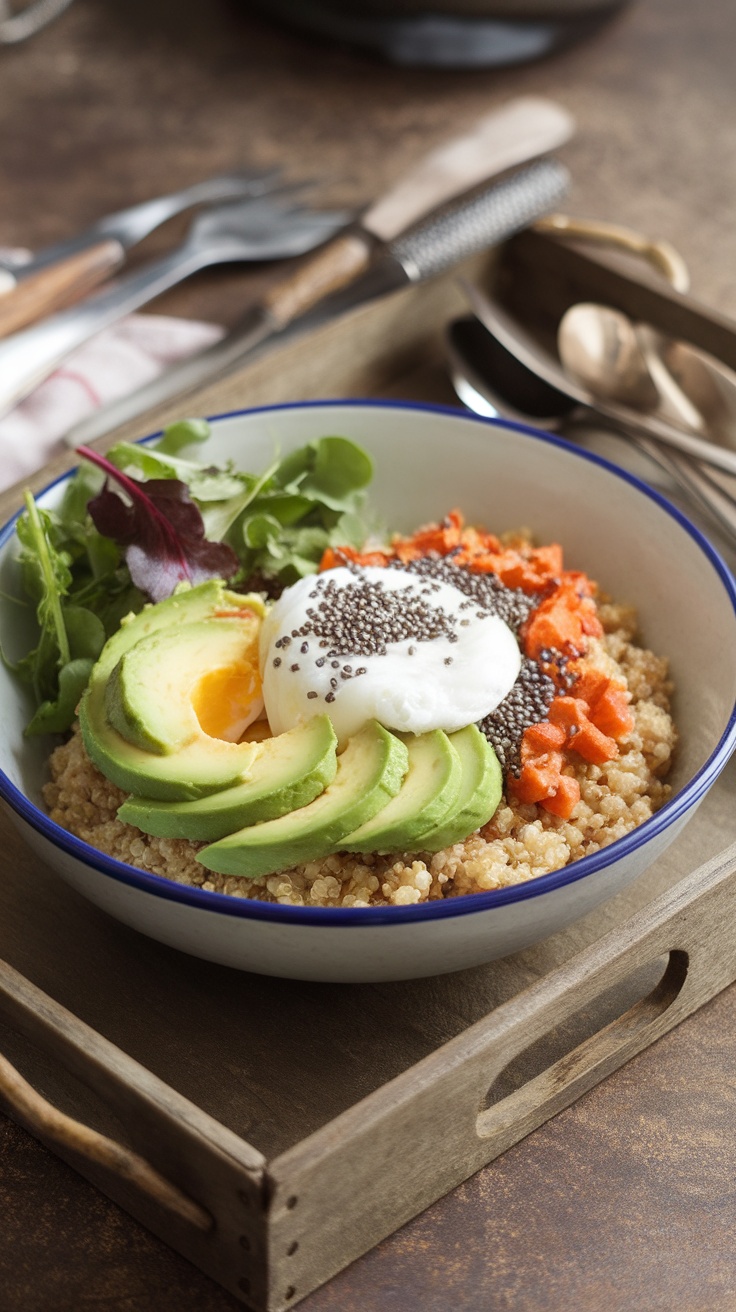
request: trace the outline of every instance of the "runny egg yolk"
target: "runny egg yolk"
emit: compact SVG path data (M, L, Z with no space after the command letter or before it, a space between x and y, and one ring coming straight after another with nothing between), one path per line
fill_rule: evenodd
M263 709L261 682L258 666L256 645L252 658L248 657L234 663L209 670L200 677L192 691L192 705L202 730L210 737L237 743L251 724L259 718Z

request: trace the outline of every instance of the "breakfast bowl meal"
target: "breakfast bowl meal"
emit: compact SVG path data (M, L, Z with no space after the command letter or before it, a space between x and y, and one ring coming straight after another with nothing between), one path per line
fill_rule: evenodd
M564 927L618 892L660 856L701 802L736 746L736 666L720 656L736 648L736 584L715 551L681 513L632 475L535 429L404 402L325 402L267 408L177 424L140 444L119 443L104 458L82 447L79 468L32 500L0 536L0 685L5 731L0 749L0 793L28 842L62 877L109 914L166 944L231 967L306 980L369 981L419 977L462 969L520 950Z

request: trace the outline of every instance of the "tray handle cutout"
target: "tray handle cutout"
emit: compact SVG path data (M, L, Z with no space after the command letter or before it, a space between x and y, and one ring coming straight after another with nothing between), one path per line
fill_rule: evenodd
M60 1111L34 1089L5 1057L0 1054L0 1095L12 1112L28 1129L52 1147L69 1151L110 1172L138 1189L151 1200L202 1232L210 1231L214 1225L213 1217L163 1176L143 1158L131 1150Z
M689 959L686 951L674 950L648 962L614 986L605 989L584 1008L565 1018L565 1024L552 1029L518 1052L496 1076L476 1120L476 1132L483 1141L504 1134L540 1106L559 1103L560 1108L569 1104L568 1090L580 1082L587 1088L594 1082L590 1074L597 1070L604 1074L620 1065L641 1046L636 1043L638 1036L669 1009L678 997L687 978Z

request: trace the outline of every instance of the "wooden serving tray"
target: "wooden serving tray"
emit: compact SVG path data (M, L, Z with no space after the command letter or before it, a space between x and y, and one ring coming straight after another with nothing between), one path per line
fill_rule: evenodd
M736 979L736 938L730 930L736 896L736 815L732 802L736 763L731 763L672 849L629 889L564 932L501 962L438 978L382 985L319 985L248 975L184 956L112 921L59 880L21 840L7 814L0 815L0 841L6 854L0 899L0 1091L5 1109L92 1182L257 1312L290 1308L314 1288L571 1102ZM287 399L375 394L453 401L440 365L441 327L464 306L452 277L359 309L303 340L293 340L185 403L185 413L210 413ZM136 436L183 412L180 402L125 432ZM35 480L38 487L72 462L69 456ZM0 499L2 520L16 507L17 491ZM477 261L464 272L481 277L490 271ZM614 441L589 432L588 443Z

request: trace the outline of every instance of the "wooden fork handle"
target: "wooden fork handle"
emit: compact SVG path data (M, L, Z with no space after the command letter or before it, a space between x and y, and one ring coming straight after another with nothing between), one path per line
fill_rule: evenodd
M124 252L122 245L114 239L106 239L19 281L15 287L0 296L0 337L6 337L48 315L75 303L109 276L123 262Z

